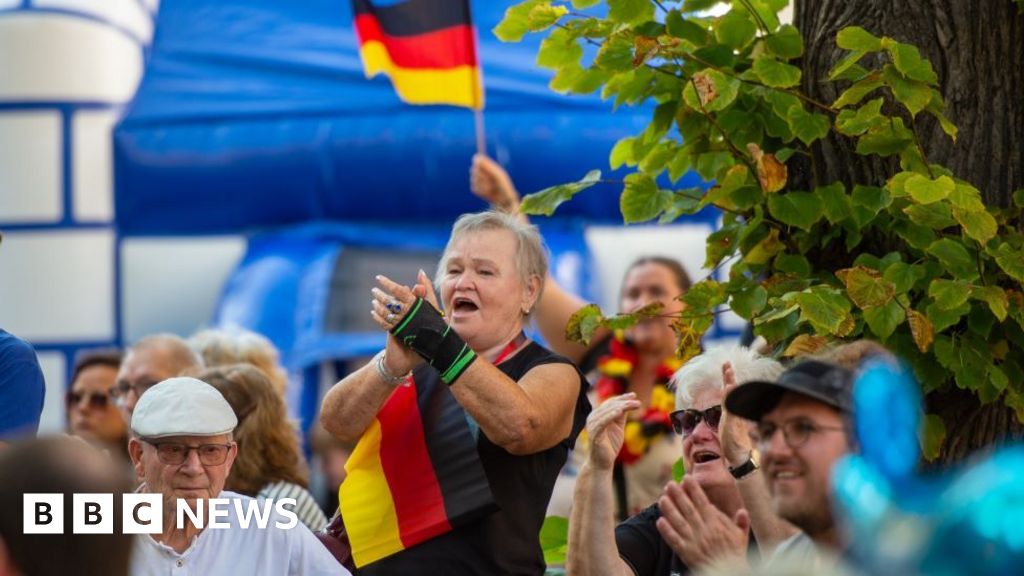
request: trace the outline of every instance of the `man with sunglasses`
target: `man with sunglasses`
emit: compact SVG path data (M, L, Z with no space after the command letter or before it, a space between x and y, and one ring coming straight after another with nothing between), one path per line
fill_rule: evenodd
M764 507L745 510L743 496L724 459L719 434L723 398L728 381L762 380L775 378L783 370L778 363L739 346L710 350L687 363L673 376L678 410L670 416L674 429L682 436L683 460L686 476L682 483L670 483L657 503L615 527L612 479L615 456L623 444L626 415L644 404L632 393L608 399L588 417L589 452L576 482L571 520L567 561L568 574L581 575L665 576L689 573L722 558L742 553L748 548L750 531L760 540L775 541L781 526L773 515L757 514ZM700 516L700 533L679 534L686 523L682 516Z
M238 499L244 511L255 503L249 497L222 490L239 448L232 435L237 422L235 414L220 392L208 384L194 378L177 377L153 385L139 400L133 413L131 425L134 436L129 442L129 451L142 492L162 494L163 504L163 530L161 534L139 535L133 554L131 572L133 576L174 574L231 575L325 575L349 574L305 526L290 520L271 506L269 522L262 528L247 523L244 528L236 511ZM210 528L210 500L215 498L232 500L227 515L219 514L219 522L227 522L228 528ZM183 500L194 513L202 507L205 528L199 528L186 518L180 527L177 516L178 500ZM291 529L279 528L277 524L292 525Z
M827 362L808 360L789 368L776 381L752 381L738 387L727 395L725 403L727 411L757 423L753 436L760 452L761 464L775 513L802 530L779 546L769 563L774 566L815 570L825 568L819 551L836 552L841 548L830 500L830 475L833 464L851 449L852 392L854 375L850 370Z

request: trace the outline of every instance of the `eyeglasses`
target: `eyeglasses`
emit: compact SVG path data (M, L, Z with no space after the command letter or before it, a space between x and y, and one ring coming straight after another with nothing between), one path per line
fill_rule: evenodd
M671 413L669 415L674 431L678 434L684 437L688 436L693 433L700 421L704 420L710 428L717 430L722 414L722 409L721 405L715 405L703 411L692 409L679 410Z
M158 382L132 383L124 381L120 381L111 389L110 393L113 398L120 403L124 401L129 392L134 392L136 397L136 398L141 397L144 392L157 383Z
M82 400L85 399L88 407L94 410L105 410L109 404L111 399L109 394L86 392L81 392L69 391L66 396L66 401L68 408L79 408Z
M837 426L827 426L819 425L805 419L794 419L784 423L781 428L785 442L792 449L798 448L806 444L811 435L819 432L832 431L845 431L845 427ZM770 422L760 422L751 435L755 442L761 446L767 445L771 441L779 427Z
M224 463L233 444L213 444L191 445L173 442L155 442L144 440L156 448L159 461L165 465L181 465L186 461L191 451L195 450L202 465L207 466L217 466Z

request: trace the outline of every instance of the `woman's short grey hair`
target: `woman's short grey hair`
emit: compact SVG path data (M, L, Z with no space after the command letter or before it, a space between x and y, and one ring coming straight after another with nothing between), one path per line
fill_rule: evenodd
M783 371L782 365L773 358L763 356L746 347L733 345L711 349L690 360L674 373L672 378L676 391L676 405L679 410L693 407L694 398L703 392L724 389L724 383L722 375L722 365L726 362L731 362L736 379L737 384L755 380L774 381Z
M548 251L536 226L522 222L513 215L491 210L485 212L466 214L459 217L453 226L450 238L441 257L435 276L435 287L440 291L441 282L446 272L449 253L455 242L467 233L486 230L509 230L517 240L515 254L516 265L523 285L527 285L531 277L536 276L539 280L538 300L543 291L548 265Z

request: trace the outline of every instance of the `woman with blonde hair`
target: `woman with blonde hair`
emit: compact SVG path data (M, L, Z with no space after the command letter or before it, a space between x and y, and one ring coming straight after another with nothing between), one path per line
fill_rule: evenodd
M193 334L188 340L188 344L196 354L202 357L205 366L211 367L239 363L249 363L263 371L278 394L283 397L288 383L287 373L280 364L280 353L271 341L260 334L241 328L235 327L226 329L206 329Z
M254 497L276 500L293 497L296 501L295 512L301 522L314 531L321 529L327 524L327 519L308 490L308 470L301 454L297 429L288 419L284 402L263 372L251 364L242 363L205 369L196 377L219 390L236 413L238 424L234 431L234 439L238 446L238 453L225 484L225 489Z

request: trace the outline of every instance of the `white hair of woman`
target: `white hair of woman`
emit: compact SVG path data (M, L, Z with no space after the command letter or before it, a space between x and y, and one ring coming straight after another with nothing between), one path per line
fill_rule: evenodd
M672 378L676 393L676 407L682 409L691 407L695 397L705 390L724 390L722 365L727 362L731 363L738 384L753 380L761 380L774 381L783 371L783 366L775 359L761 355L747 347L731 345L711 349L693 358L676 371Z

